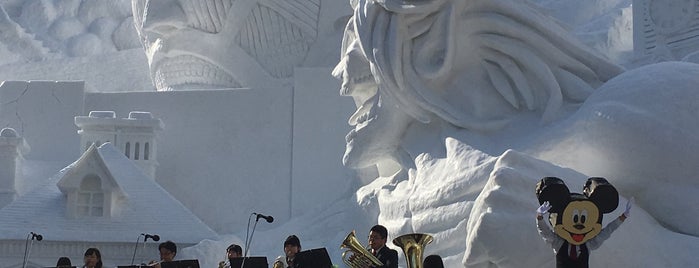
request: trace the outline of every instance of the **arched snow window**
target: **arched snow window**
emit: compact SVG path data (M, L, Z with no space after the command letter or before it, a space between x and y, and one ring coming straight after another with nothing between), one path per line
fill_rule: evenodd
M126 142L125 147L125 156L128 158L130 158L130 142Z
M135 160L139 160L140 146L141 145L137 142L135 143L134 154L134 158Z
M76 214L79 216L87 216L100 217L104 215L104 194L101 188L101 181L99 177L95 175L88 175L83 178L78 191L76 206Z
M149 143L147 142L145 142L144 147L144 155L143 159L146 160L150 159L149 158Z

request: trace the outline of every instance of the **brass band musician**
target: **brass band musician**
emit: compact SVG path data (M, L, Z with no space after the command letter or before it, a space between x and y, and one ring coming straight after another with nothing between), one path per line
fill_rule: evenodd
M226 250L226 260L224 261L219 262L219 268L231 268L231 260L235 258L238 258L243 256L242 247L236 244L230 244Z
M66 257L60 257L57 261L56 267L59 268L71 268L72 266L72 264L70 258Z
M373 267L374 268L398 268L398 251L388 248L386 245L388 234L386 227L379 225L374 225L370 230L368 241L368 245L371 250L369 251L384 264L383 266Z
M101 255L100 251L96 248L88 248L84 254L84 263L83 268L102 268L103 264L101 259Z
M158 248L160 257L160 261L156 262L157 261L153 261L149 262L148 266L151 266L157 268L161 268L160 263L173 261L177 253L177 247L175 243L169 240L162 243L160 243Z
M277 257L273 265L274 268L291 268L298 267L294 263L295 254L301 251L301 246L299 238L295 235L289 235L284 242L284 251L285 255Z
M426 257L423 262L423 268L444 268L444 265L441 256L437 255L430 255Z

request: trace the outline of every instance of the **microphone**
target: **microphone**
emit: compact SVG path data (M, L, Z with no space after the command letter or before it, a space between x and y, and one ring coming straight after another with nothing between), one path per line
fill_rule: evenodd
M258 222L260 218L264 218L268 223L272 223L275 219L271 216L267 216L262 214L252 212L248 218L248 226L246 232L245 247L243 255L243 259L242 263L240 267L248 267L245 264L252 239L252 235L253 235ZM253 224L252 232L250 232L250 222L252 218L252 215L256 215L256 218L254 226ZM249 235L249 240L248 238Z
M148 238L150 238L154 241L156 241L156 242L160 240L160 239L159 235L155 234L154 235L142 233L143 234L140 234L145 236L144 242L147 241Z
M269 223L272 223L274 220L275 219L271 216L267 216L262 214L256 213L255 212L256 216L256 220L260 220L258 219L263 218Z
M41 241L43 238L43 236L39 234L32 232L30 232L32 236L31 240L32 238L32 240L36 239L37 241Z
M138 242L141 236L144 236L143 245L145 249L145 244L150 237L153 241L158 241L160 240L160 236L156 234L150 235L152 234L142 233L137 237L137 238L136 242L134 246L134 250L131 262L131 265L135 264L134 263L135 258L138 246Z

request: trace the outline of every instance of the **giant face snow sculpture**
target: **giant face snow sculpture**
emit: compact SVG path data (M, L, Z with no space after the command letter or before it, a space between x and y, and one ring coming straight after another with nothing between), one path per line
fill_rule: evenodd
M343 43L342 59L333 73L343 80L342 94L353 96L359 109L349 120L356 127L349 135L344 161L350 167L368 167L384 160L391 160L404 167L411 167L411 159L401 147L401 140L411 124L426 124L440 119L456 127L485 132L500 129L514 118L524 113L538 113L546 123L558 118L564 106L583 102L593 90L609 79L621 73L622 69L583 47L560 26L524 3L502 0L449 1L445 0L419 1L383 1L363 0L356 3L354 16L348 22Z
M152 79L158 91L169 90L244 87L266 87L279 85L281 80L292 75L293 67L302 63L317 35L317 26L320 9L320 0L283 0L261 1L211 0L132 0L132 6L136 27L147 54Z

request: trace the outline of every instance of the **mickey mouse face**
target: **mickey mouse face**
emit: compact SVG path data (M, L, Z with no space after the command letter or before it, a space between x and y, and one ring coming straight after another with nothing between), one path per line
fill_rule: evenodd
M618 192L606 179L597 177L589 178L583 188L583 194L575 193L570 193L566 185L560 178L552 177L544 177L537 185L535 192L540 205L548 200L552 206L550 210L550 220L555 233L569 243L575 245L580 245L597 236L602 230L602 220L603 214L612 212L618 205Z
M559 218L560 222L554 226L554 232L569 243L575 245L580 245L599 234L602 229L601 222L599 218L601 214L596 204L588 200L581 200L579 201L571 201L565 208Z

